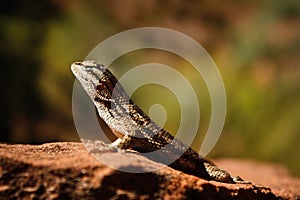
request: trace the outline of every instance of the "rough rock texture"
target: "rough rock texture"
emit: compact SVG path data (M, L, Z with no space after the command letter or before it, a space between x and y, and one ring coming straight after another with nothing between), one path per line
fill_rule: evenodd
M0 199L113 199L300 199L300 180L290 177L285 169L277 165L263 164L252 161L226 159L214 161L221 167L254 183L255 184L229 184L212 181L208 181L165 167L157 171L145 173L128 173L115 170L99 162L92 156L87 151L81 143L50 143L42 145L12 145L0 144ZM138 170L161 165L147 160L136 154L131 154L132 157L138 157L139 162L134 162L127 158L126 154L107 152L102 154L107 158L111 158L118 162L120 168L125 169L134 167Z

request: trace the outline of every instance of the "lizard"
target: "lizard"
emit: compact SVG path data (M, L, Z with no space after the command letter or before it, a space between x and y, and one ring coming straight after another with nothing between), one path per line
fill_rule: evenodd
M128 95L116 77L107 68L95 61L91 60L87 60L82 62L76 62L71 65L71 70L76 78L78 79L83 88L90 98L95 106L99 116L108 126L117 138L113 143L107 144L108 148L126 150L142 153L152 160L163 163L172 163L168 165L174 169L179 170L185 173L199 177L204 179L227 183L250 183L249 181L245 181L238 176L233 176L228 172L220 168L210 161L206 159L174 136L159 126L144 113L134 102Z

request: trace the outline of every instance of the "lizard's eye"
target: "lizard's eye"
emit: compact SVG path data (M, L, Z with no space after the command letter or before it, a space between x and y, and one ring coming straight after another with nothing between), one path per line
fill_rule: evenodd
M80 62L75 62L75 65L79 65L82 66L84 65Z

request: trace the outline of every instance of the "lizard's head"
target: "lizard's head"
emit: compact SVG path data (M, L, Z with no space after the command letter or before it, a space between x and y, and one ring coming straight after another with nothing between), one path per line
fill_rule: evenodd
M107 69L102 65L94 61L85 61L81 62L76 62L72 64L71 69L73 73L79 81L88 95L91 99L96 107L98 111L99 115L117 136L124 135L150 123L150 118L144 114L144 112L137 106L134 103L128 96L123 87L119 84L117 78Z
M73 63L71 67L72 72L79 81L89 96L93 100L94 104L100 104L105 107L109 109L111 102L112 94L115 86L118 81L112 74L111 72L102 65L96 62L97 61L93 61L87 60L89 61L77 62Z

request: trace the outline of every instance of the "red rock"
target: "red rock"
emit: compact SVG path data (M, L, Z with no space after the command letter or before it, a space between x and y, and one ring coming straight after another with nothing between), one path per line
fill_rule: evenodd
M14 145L0 144L0 199L12 199L16 198L29 199L300 199L300 180L290 177L284 168L276 165L263 164L252 161L242 160L225 159L214 161L221 167L235 175L239 175L246 180L249 180L255 184L229 184L206 180L166 167L154 172L142 173L129 173L123 172L110 168L94 159L87 151L81 143L76 143L64 142L62 143L51 143L40 145ZM127 158L123 154L106 152L107 156L118 156L119 167L124 168L129 167L146 168L150 165L161 165L151 161L123 163ZM130 155L139 158L139 155ZM140 158L141 161L145 158Z

